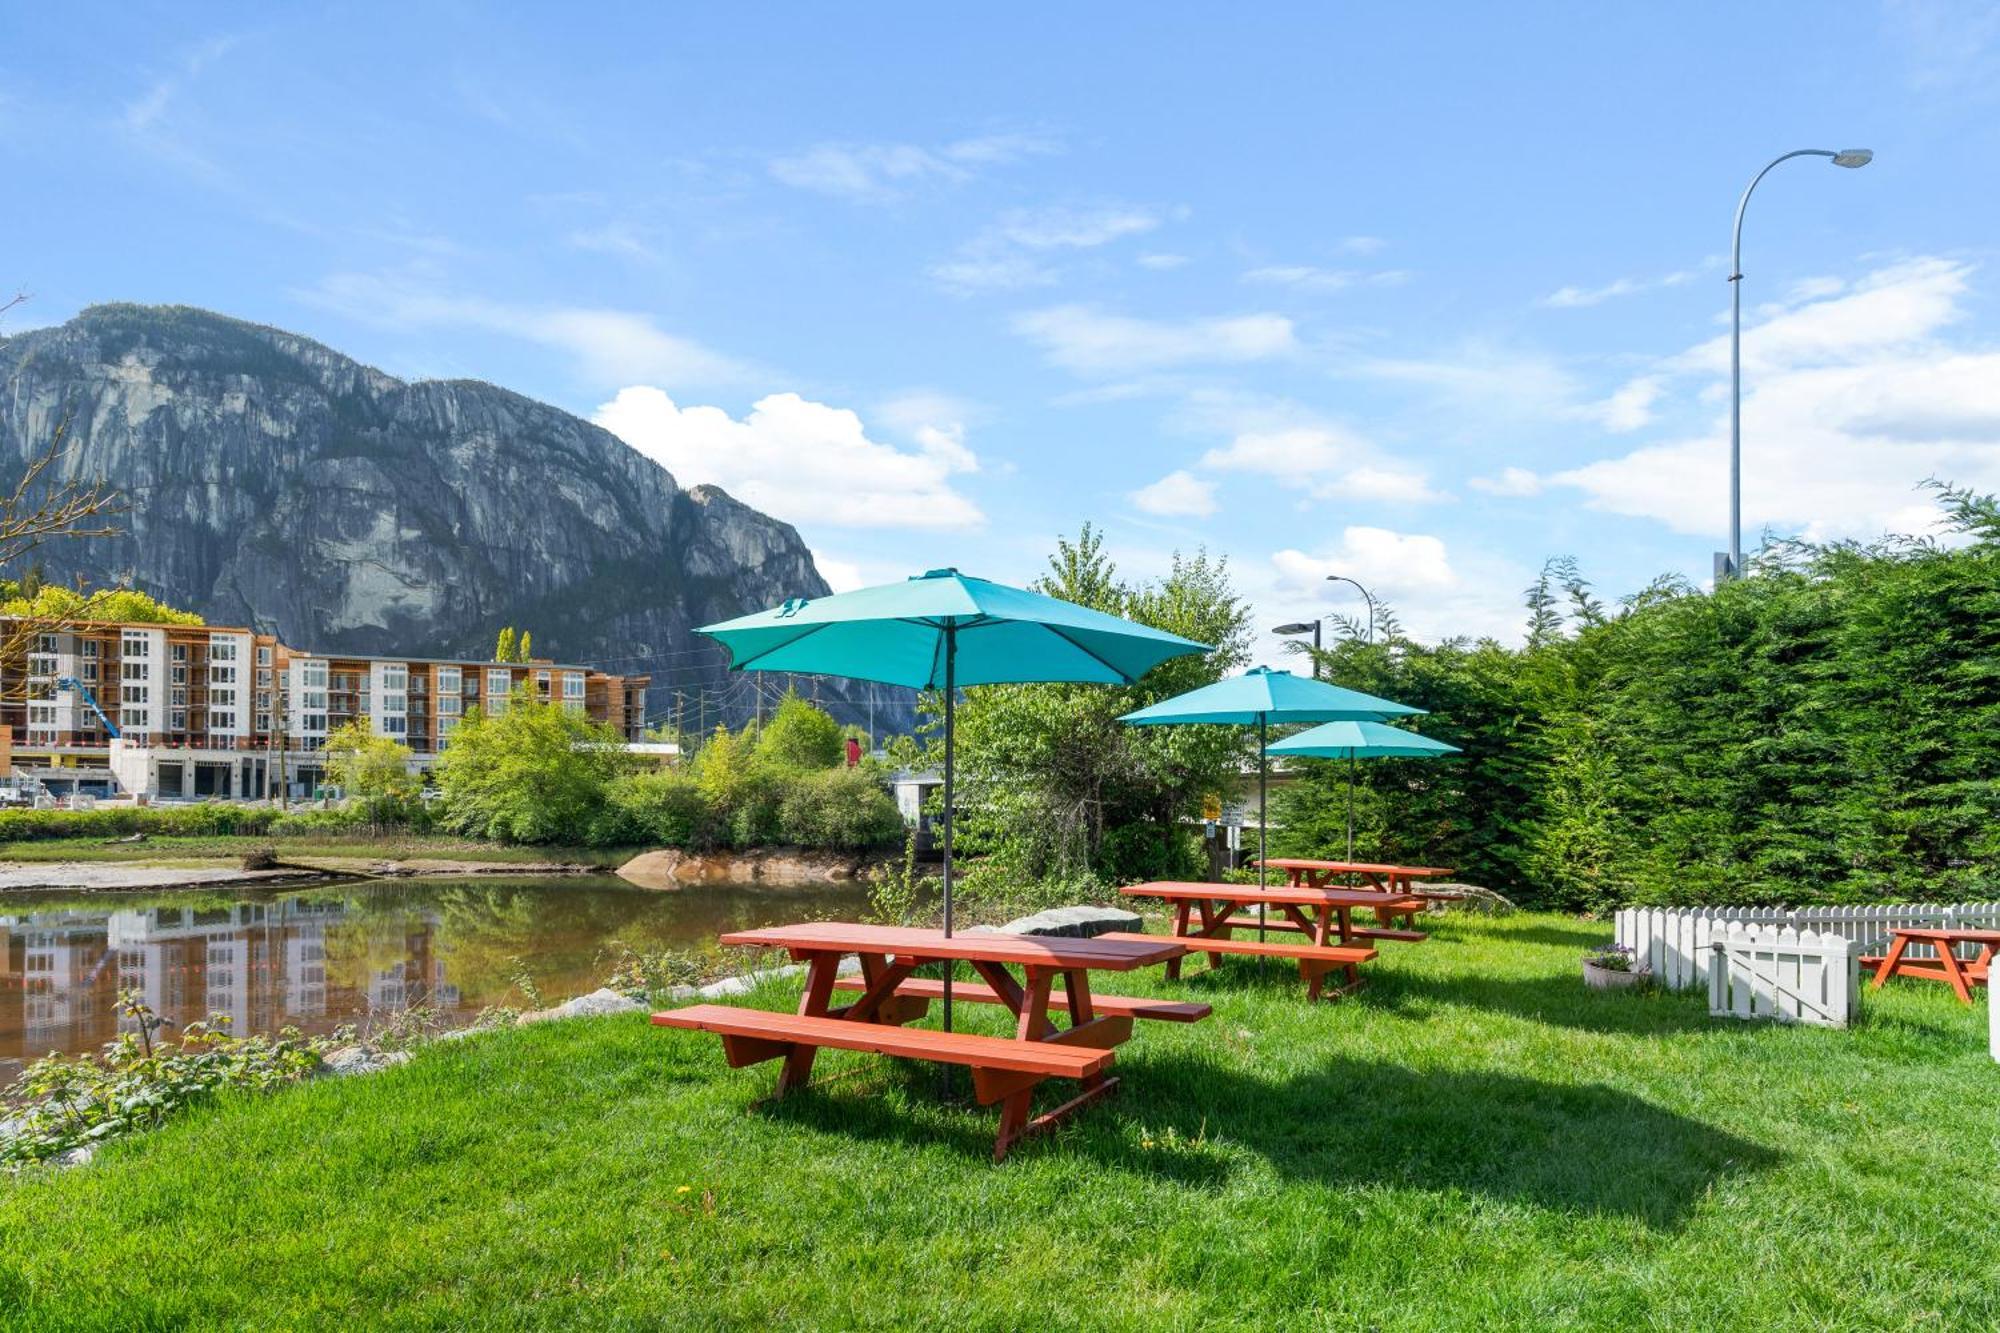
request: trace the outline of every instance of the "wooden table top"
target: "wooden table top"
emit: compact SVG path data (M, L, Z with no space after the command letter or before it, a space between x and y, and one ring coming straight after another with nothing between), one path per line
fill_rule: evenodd
M1269 858L1261 863L1269 868L1289 870L1293 869L1328 872L1384 874L1428 877L1453 873L1451 868L1407 866L1383 863L1350 862L1303 858Z
M941 930L841 922L811 922L731 932L720 937L722 945L785 948L798 953L865 953L931 960L949 959L1056 968L1129 971L1183 956L1186 946L1166 935L1156 940L1116 940L1018 935L981 931L945 935Z
M1129 886L1118 891L1124 896L1180 900L1226 901L1244 904L1378 908L1400 906L1419 911L1427 906L1421 898L1396 894L1386 894L1380 890L1280 885L1265 887L1227 883L1161 881Z
M1972 943L2000 945L2000 930L1975 928L1927 927L1891 927L1891 935L1926 941L1942 940L1957 943Z

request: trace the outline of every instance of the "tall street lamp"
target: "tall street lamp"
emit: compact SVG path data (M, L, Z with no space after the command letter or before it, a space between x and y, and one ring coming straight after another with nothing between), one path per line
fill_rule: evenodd
M1292 622L1275 627L1272 631L1275 635L1286 636L1296 636L1311 632L1314 657L1311 659L1312 677L1316 680L1319 676L1319 660L1318 655L1321 648L1321 619L1316 619L1310 622Z
M1329 575L1326 580L1332 582L1344 582L1356 588L1361 594L1366 602L1368 611L1366 641L1372 644L1375 621L1375 600L1369 590L1349 576Z
M1716 581L1741 574L1743 559L1741 544L1741 299L1742 287L1741 244L1743 221L1749 200L1759 182L1776 166L1789 159L1804 156L1822 157L1843 168L1862 168L1872 160L1872 150L1863 149L1839 150L1794 150L1771 161L1751 181L1742 194L1734 219L1730 281L1732 290L1731 376L1732 380L1730 482L1730 551L1725 555L1718 552L1715 563Z

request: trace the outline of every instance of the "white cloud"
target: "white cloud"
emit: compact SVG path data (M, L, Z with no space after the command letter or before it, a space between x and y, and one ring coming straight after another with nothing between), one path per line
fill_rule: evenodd
M1533 471L1515 466L1507 466L1494 478L1473 478L1468 483L1472 488L1492 495L1511 497L1527 497L1540 494L1544 488L1543 480Z
M1961 302L1968 289L1972 268L1964 262L1939 258L1917 258L1880 269L1830 299L1812 299L1827 289L1811 283L1793 289L1808 298L1794 308L1784 309L1743 331L1742 352L1746 383L1753 376L1811 364L1852 363L1931 337L1962 317ZM1723 333L1669 361L1671 369L1690 372L1726 373L1729 362L1729 339Z
M1663 393L1663 382L1661 376L1647 375L1633 378L1601 402L1589 404L1578 410L1578 416L1598 421L1613 432L1624 433L1639 429L1655 420L1654 406Z
M868 585L857 563L838 558L818 549L812 549L811 554L814 564L833 592L838 593L851 591Z
M1574 376L1558 361L1536 353L1473 340L1447 354L1428 358L1372 358L1339 369L1360 377L1419 387L1433 404L1441 400L1484 423L1497 416L1541 418L1560 414L1575 404L1579 390Z
M1009 211L961 247L955 258L932 265L928 274L946 288L960 292L1020 288L1053 284L1059 276L1046 257L1057 251L1092 249L1157 228L1160 218L1149 210L1116 206L1083 209L1062 207Z
M1256 473L1281 482L1295 498L1365 500L1411 503L1435 502L1447 498L1431 489L1425 472L1388 464L1370 442L1340 426L1318 424L1239 432L1227 446L1208 451L1199 462L1205 470Z
M1621 277L1598 287L1565 286L1542 298L1538 304L1553 308L1589 308L1614 299L1683 285L1698 275L1698 269L1685 269L1650 278Z
M683 485L717 484L744 502L796 525L958 530L984 523L979 508L952 487L952 477L977 466L962 440L945 435L911 452L869 438L857 413L784 393L766 395L741 420L714 406L679 406L664 390L647 386L625 387L592 418L643 454L667 467Z
M1015 331L1040 346L1050 362L1081 375L1117 374L1195 364L1244 363L1286 356L1298 350L1291 319L1268 313L1173 320L1152 320L1109 313L1086 305L1064 305L1018 315L1012 323Z
M1186 265L1189 261L1189 256L1167 252L1155 252L1140 255L1136 261L1141 267L1161 271L1175 269Z
M1912 488L1929 475L1989 490L2000 486L2000 350L1952 347L1940 339L1961 318L1972 269L1953 260L1917 259L1886 267L1847 287L1804 287L1833 294L1786 309L1745 332L1744 505L1746 537L1767 526L1822 538L1927 530L1935 524L1935 509ZM1727 418L1719 411L1704 429L1555 474L1549 481L1582 490L1593 508L1661 521L1679 532L1722 534L1726 522ZM1662 373L1707 377L1726 373L1726 341L1705 343L1663 363Z
M1383 249L1387 243L1383 238L1367 235L1352 235L1342 239L1338 247L1345 252L1360 255L1366 255L1376 253Z
M1288 265L1262 267L1246 271L1242 276L1245 282L1317 291L1336 291L1358 286L1390 286L1402 284L1410 275L1402 270L1325 269L1311 266Z
M142 95L125 105L121 117L124 129L135 134L143 134L153 129L166 113L183 88L236 45L237 38L225 35L211 38L192 47L180 57L173 71L152 83Z
M1297 619L1299 612L1349 611L1358 619L1366 618L1365 606L1349 606L1353 591L1327 586L1329 574L1357 580L1380 601L1391 604L1408 634L1427 643L1458 635L1518 639L1522 623L1518 589L1525 586L1530 576L1506 560L1484 557L1469 563L1470 574L1457 566L1443 537L1366 525L1345 526L1337 542L1312 550L1284 548L1268 557L1268 586L1256 590L1257 601L1275 610L1280 619Z
M1059 151L1056 143L1045 136L1026 134L999 134L958 140L933 149L905 143L822 143L770 161L769 173L782 184L861 202L881 202L896 198L912 187L929 183L957 183L970 179L982 167L1005 164L1031 156Z
M1164 517L1208 517L1217 509L1214 482L1202 479L1185 470L1177 470L1132 494L1130 498L1135 506L1146 513Z
M419 277L345 274L329 276L318 287L297 293L303 299L366 323L401 328L449 327L476 328L517 337L569 353L586 379L601 386L652 380L673 385L739 383L752 377L751 368L695 341L660 329L649 316L631 311L592 307L534 306L440 293Z

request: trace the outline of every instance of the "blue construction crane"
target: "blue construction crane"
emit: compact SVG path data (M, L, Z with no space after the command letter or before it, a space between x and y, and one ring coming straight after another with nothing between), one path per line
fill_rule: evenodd
M90 689L74 677L65 676L57 678L56 685L59 690L75 690L101 721L110 737L116 739L121 738L121 732L101 707Z

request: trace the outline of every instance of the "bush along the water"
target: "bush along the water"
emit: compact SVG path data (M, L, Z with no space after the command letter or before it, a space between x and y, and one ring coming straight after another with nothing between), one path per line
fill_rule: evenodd
M226 1088L262 1090L305 1079L321 1069L325 1053L352 1038L348 1029L310 1039L289 1026L273 1036L238 1037L230 1033L226 1015L185 1025L172 1041L160 1035L168 1023L142 1002L137 991L123 991L118 998L118 1016L129 1027L95 1056L71 1057L53 1053L29 1064L7 1093L14 1123L0 1138L0 1167L14 1168L58 1158L75 1149L93 1147L121 1135L155 1127L179 1111Z
M38 841L74 838L128 836L134 834L194 837L266 834L281 817L276 807L251 806L218 802L180 806L108 808L92 810L0 810L0 841Z

